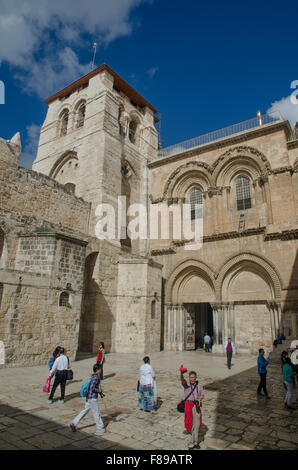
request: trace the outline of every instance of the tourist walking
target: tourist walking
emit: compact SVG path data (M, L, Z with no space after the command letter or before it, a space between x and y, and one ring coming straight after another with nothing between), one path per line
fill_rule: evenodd
M156 385L155 374L154 370L150 364L150 358L147 356L143 359L144 363L140 368L140 378L138 386L138 390L139 394L138 404L139 408L145 410L143 411L154 413L155 407L157 403L157 398Z
M105 355L104 342L100 342L100 344L98 352L97 362L101 367L100 380L103 380L103 364L105 360Z
M60 385L61 392L61 396L59 400L60 403L64 403L65 393L65 388L67 377L67 371L71 364L69 358L66 357L64 348L59 347L57 357L49 374L50 377L53 377L56 372L55 379L54 384L53 384L49 399L48 398L48 403L53 403L54 393L55 395L56 388Z
M181 383L184 389L184 404L185 428L191 435L188 447L190 451L200 449L199 440L199 434L202 427L202 421L201 406L204 395L204 391L202 386L199 382L196 372L192 371L189 374L189 378L187 381L184 377L184 372L181 372Z
M258 372L260 376L260 382L257 390L257 394L260 396L265 396L266 400L271 398L268 394L266 386L266 381L267 371L268 361L265 359L264 354L264 349L260 348L262 349L259 349L259 354L257 362ZM264 394L260 393L263 388Z
M225 342L225 346L224 346L227 358L227 363L228 369L231 369L231 363L232 357L234 350L234 345L230 338L227 339L229 340Z
M211 340L210 335L209 337L208 333L205 333L204 339L205 349L206 352L209 352Z
M285 357L285 363L283 366L283 382L286 387L287 391L284 402L286 408L292 410L296 409L291 406L291 402L293 394L293 387L295 382L295 378L296 374L293 369L291 361L289 357Z
M73 432L76 432L76 428L79 422L91 409L93 414L96 425L97 430L95 433L96 435L100 435L105 433L105 428L101 416L98 403L98 393L103 397L103 391L101 387L100 382L101 367L98 363L93 366L93 375L92 373L89 386L86 392L86 400L85 407L74 419L70 426Z

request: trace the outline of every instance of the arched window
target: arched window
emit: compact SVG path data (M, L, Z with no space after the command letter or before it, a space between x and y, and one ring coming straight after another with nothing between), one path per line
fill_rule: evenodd
M83 102L79 105L77 113L77 118L76 127L79 128L84 126L86 110L86 104L87 103Z
M129 128L129 137L130 141L134 144L136 143L136 134L138 123L135 119L131 120Z
M59 306L62 307L68 307L69 305L69 295L67 293L63 292L62 292L59 299Z
M67 192L67 193L71 194L75 194L75 188L76 188L75 184L71 183L67 183L66 185L65 183L65 189Z
M154 319L156 315L156 302L154 299L151 304L151 318Z
M252 206L251 196L250 183L250 179L246 176L241 175L243 176L239 176L236 180L236 194L237 206L237 210L241 210L250 209Z
M190 196L191 214L191 220L197 219L198 218L202 218L203 214L202 213L202 208L203 200L202 191L198 188L192 188L190 192Z
M60 121L60 136L65 136L67 133L68 128L69 114L68 110L66 110L61 114Z

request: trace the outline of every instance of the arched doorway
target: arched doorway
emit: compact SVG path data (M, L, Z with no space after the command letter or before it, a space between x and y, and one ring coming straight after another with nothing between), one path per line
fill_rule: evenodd
M223 339L226 340L228 336L231 336L236 345L237 351L243 353L256 353L261 346L270 351L273 341L281 331L281 311L278 296L279 291L278 278L271 266L265 262L260 257L243 255L227 264L225 272L220 274L219 279L221 283L223 322Z
M215 291L212 271L205 265L197 261L187 261L178 266L168 280L167 293L167 305L165 319L165 349L170 350L194 350L203 346L205 332L214 337L214 328L212 303L215 301Z
M84 289L82 303L79 337L79 352L86 352L91 353L93 350L96 315L96 301L98 293L98 284L94 278L94 272L98 257L98 252L94 252L87 256L85 263L84 284Z

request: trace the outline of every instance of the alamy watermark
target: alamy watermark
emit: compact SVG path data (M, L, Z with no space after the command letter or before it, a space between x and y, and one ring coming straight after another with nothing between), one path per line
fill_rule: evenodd
M197 250L202 247L203 239L203 205L186 203L169 205L165 203L149 204L149 210L146 205L140 204L132 204L127 209L125 196L119 196L117 210L110 204L99 204L96 209L95 214L97 219L95 229L96 237L102 240L118 240L129 238L132 240L177 240L186 242L184 250Z
M3 104L4 106L5 102L5 86L4 82L0 80L0 105Z

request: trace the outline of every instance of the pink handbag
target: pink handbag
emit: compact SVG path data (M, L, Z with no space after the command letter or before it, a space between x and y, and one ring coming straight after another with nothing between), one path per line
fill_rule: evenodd
M48 377L46 381L46 383L44 387L43 388L43 392L48 393L50 392L50 387L51 377Z

